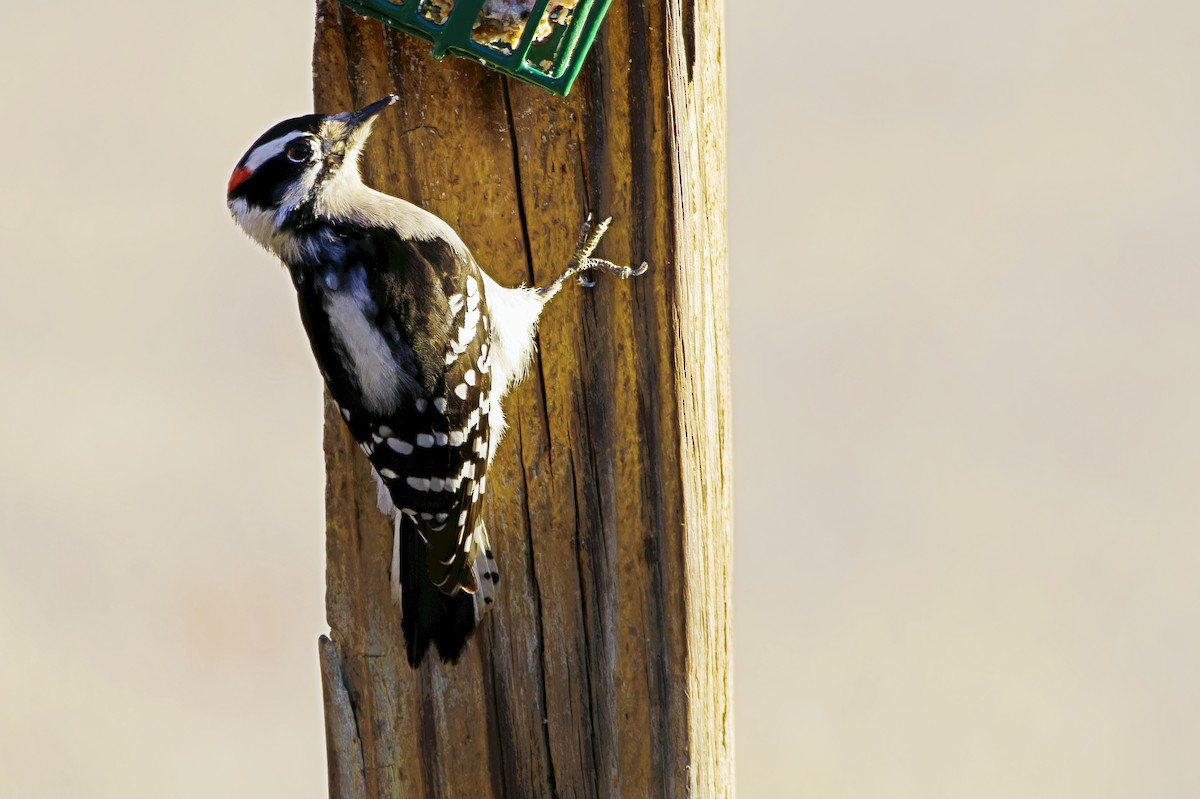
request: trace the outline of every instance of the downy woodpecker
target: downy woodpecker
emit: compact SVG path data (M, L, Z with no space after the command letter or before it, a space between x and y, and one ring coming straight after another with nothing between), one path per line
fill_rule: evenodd
M371 189L362 183L357 162L376 117L399 98L391 95L360 110L331 116L312 114L280 122L262 135L239 161L228 182L227 203L235 219L248 235L283 261L297 290L301 318L329 393L375 471L380 509L395 521L390 576L393 595L400 604L408 661L416 668L432 641L444 660L457 660L470 633L494 600L499 574L481 514L487 471L505 427L502 399L528 370L540 311L572 276L595 268L626 278L644 272L590 257L608 223L587 223L565 272L542 288L503 288L482 270L456 232L441 218L408 202Z

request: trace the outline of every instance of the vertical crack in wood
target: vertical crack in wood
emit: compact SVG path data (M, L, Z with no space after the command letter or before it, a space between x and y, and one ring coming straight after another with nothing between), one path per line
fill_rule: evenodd
M434 698L427 686L430 677L427 671L421 675L419 693L419 722L421 734L420 746L422 753L420 760L420 767L424 784L433 787L436 796L441 796L443 792L444 780L438 779L440 775L437 767L441 764L437 757L439 743L435 721L435 712L433 706Z
M668 522L672 511L661 502L649 502L645 531L638 530L648 583L646 621L656 632L646 637L652 653L646 661L646 678L661 701L649 715L656 744L651 750L656 789L661 797L685 795L678 768L691 756L685 741L681 741L671 725L690 726L693 707L687 694L678 686L690 666L687 633L674 640L668 633L668 620L686 613L686 588L675 590L697 577L688 568L685 552ZM632 80L628 100L630 198L631 237L635 250L645 254L649 240L665 237L669 261L652 265L667 294L669 317L652 300L644 305L639 301L647 286L635 286L630 296L644 322L635 329L640 351L655 352L655 333L665 323L670 331L703 323L703 308L692 309L689 315L681 317L678 272L681 262L677 254L681 235L677 218L662 231L653 229L657 186L654 176L663 168L661 158L674 158L675 141L660 123L662 98L654 93L654 82ZM662 497L683 487L670 484L671 469L687 470L688 454L677 445L671 458L670 442L682 436L683 396L677 391L659 391L675 383L675 369L686 362L668 349L663 360L651 356L638 363L645 373L636 401L643 457L648 466L640 475L646 496ZM655 39L655 12L644 4L629 8L637 34L628 37L630 72L634 75L653 74L660 48ZM680 405L670 425L665 426L654 409ZM677 209L686 196L667 183L669 207Z
M528 560L527 567L531 580L537 625L536 647L540 673L538 681L539 691L539 710L544 747L547 761L549 786L553 797L558 798L557 780L551 742L549 736L546 680L545 637L543 606L535 559L535 548L533 540L533 526L529 511L529 504L527 500L523 505L528 541ZM525 497L529 497L524 455L523 436L518 436L520 472L522 484L522 492Z
M695 10L694 2L682 2L681 6L682 16L681 22L684 57L687 69L687 83L692 83L694 79L694 71L696 59L696 40L697 36Z
M584 578L582 520L579 504L580 487L574 461L574 447L569 447L568 451L572 492L574 521L574 538L576 557L576 574L584 631L583 643L584 651L583 674L588 705L588 717L593 725L593 730L584 736L589 746L593 764L599 763L599 755L595 730L597 698L593 692L592 669L593 664L591 642L596 626L593 622L586 583ZM600 795L600 788L597 770L594 766L589 776L596 795ZM588 450L592 452L589 429ZM585 412L585 424L588 416ZM595 464L593 456L593 470ZM603 526L603 517L600 522Z
M521 169L519 144L510 91L509 77L502 78L504 107L510 139L513 172L517 207L524 249L526 255L527 285L536 287L537 281L535 272L534 257L528 221ZM541 341L535 329L534 336L535 345L533 359L537 369L538 385L542 400L543 423L548 437L551 431L546 383L541 356ZM547 455L551 468L553 467L553 446L547 448Z
M502 715L499 701L500 693L499 687L500 683L495 657L488 657L486 663L490 693L490 710L495 722L490 727L490 733L497 746L492 747L496 794L501 799L508 799L511 778L507 765L507 753L505 747L507 736L501 733L500 722ZM489 627L488 634L490 638L495 627ZM491 652L497 651L494 646L489 646Z
M521 169L518 136L514 117L508 77L504 77L500 80L503 88L503 102L510 142L517 209L526 257L527 275L528 286L536 285L532 250Z

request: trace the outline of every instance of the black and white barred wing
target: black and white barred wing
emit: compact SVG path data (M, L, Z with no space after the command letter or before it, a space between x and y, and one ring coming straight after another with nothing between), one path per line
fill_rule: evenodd
M489 422L491 381L484 294L473 263L458 290L447 293L447 304L452 323L442 362L443 372L434 396L417 397L410 408L387 419L380 419L362 445L389 494L395 508L425 544L425 568L429 580L444 594L453 595L461 589L471 593L480 592L480 611L489 604L498 575L481 513L492 432Z

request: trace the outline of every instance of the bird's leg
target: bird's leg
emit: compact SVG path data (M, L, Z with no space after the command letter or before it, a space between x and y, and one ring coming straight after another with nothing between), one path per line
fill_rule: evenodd
M579 275L580 284L589 287L594 285L595 281L587 279L582 273L597 269L602 270L623 279L643 274L648 270L648 264L644 262L636 269L615 264L607 260L590 257L608 228L612 218L607 218L593 225L592 216L589 212L581 231L574 254L565 271L550 284L536 290L548 300L554 296L571 277Z

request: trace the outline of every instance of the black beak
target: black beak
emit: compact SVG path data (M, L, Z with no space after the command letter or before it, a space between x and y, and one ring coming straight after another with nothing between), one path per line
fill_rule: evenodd
M333 124L328 127L324 147L325 153L344 154L355 154L362 148L370 134L374 119L384 110L398 101L398 95L390 95L361 109L333 116L329 118Z
M344 121L348 134L372 120L388 107L399 101L398 95L390 94L388 96L359 110L337 116Z

